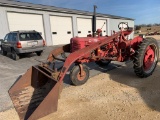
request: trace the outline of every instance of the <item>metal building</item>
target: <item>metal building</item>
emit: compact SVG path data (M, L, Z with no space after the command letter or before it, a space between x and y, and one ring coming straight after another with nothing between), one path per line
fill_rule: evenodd
M5 34L11 31L22 30L35 30L42 33L43 38L45 39L48 46L51 45L56 45L69 43L71 38L75 36L84 37L88 35L86 34L91 34L92 30L92 22L91 18L93 13L85 11L75 10L62 8L54 7L55 6L38 5L29 3L21 2L10 0L0 0L0 39L4 38ZM127 22L130 27L134 27L134 20L130 18L128 18L117 16L105 14L99 14L98 12L97 17L97 28L101 28L105 21L105 25L102 29L102 35L111 35L113 30L118 31L118 24L121 22ZM129 37L133 38L133 34Z

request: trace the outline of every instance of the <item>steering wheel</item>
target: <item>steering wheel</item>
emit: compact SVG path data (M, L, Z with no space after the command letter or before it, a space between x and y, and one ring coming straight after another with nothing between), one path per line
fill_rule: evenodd
M129 28L128 23L124 22L120 22L118 26L119 29L121 30L125 30Z

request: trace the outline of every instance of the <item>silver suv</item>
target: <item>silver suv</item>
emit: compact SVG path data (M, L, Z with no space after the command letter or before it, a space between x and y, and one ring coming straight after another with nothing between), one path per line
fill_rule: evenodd
M18 60L22 54L26 53L30 53L35 52L39 57L43 51L45 46L45 42L43 38L42 37L38 31L37 33L34 29L33 31L16 31L8 33L5 37L3 41L2 39L1 47L1 51L3 55L7 55L7 53L11 53L12 57L14 60Z

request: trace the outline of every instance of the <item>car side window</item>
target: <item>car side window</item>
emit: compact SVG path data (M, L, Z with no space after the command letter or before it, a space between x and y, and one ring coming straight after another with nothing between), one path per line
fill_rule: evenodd
M8 41L7 39L8 42L12 41L12 39L13 33L10 33L8 37Z
M13 33L12 36L12 41L17 41L17 33Z
M10 34L7 34L4 39L4 42L7 42L8 40L8 35Z

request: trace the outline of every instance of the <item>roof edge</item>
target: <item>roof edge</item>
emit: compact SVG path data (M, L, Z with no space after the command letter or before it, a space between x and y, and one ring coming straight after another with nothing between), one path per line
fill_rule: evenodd
M0 2L0 6L9 7L13 7L22 8L36 10L46 11L53 12L58 12L70 14L86 15L92 16L93 14L92 12L79 10L64 8L63 8L52 6L37 4L30 3L28 2L24 2L12 0L1 0ZM107 14L105 14L97 13L97 17L103 17L115 19L133 20L134 22L134 19L125 17L118 16Z

